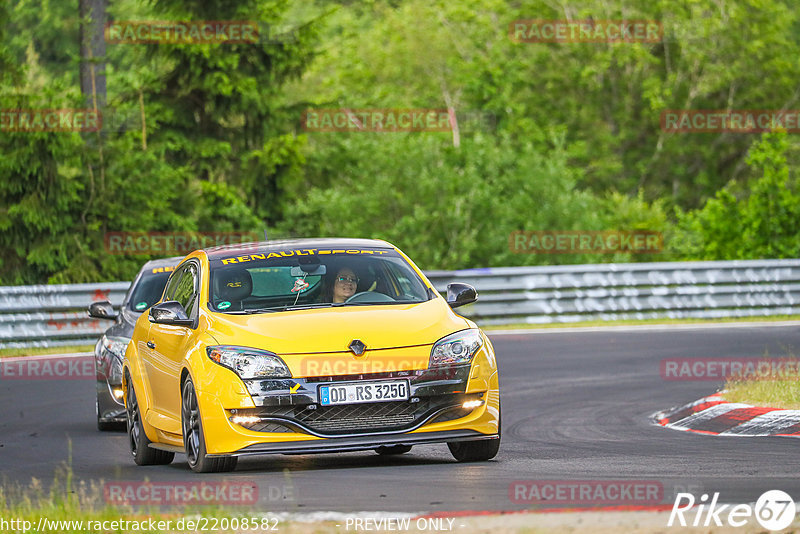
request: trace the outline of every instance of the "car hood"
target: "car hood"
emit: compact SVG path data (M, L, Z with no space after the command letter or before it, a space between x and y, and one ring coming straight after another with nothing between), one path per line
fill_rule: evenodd
M463 318L456 315L442 299L433 299L424 303L360 306L303 310L247 315L211 314L208 332L221 344L246 346L265 349L280 355L295 354L348 353L350 342L357 339L366 345L367 350L398 348L433 344L439 339L453 332L469 328L470 324Z

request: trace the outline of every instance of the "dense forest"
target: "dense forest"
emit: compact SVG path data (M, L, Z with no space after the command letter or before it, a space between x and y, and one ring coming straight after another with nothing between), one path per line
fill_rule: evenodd
M108 254L103 236L123 232L268 232L269 238L327 236L382 238L398 245L424 269L600 262L705 260L797 257L800 250L800 197L796 169L800 156L797 130L760 132L674 132L661 127L664 110L800 110L800 8L791 0L583 0L578 2L533 0L214 0L109 0L105 6L107 21L257 21L257 42L140 44L105 42L105 55L88 59L95 72L104 72L105 94L81 89L81 29L92 22L80 16L78 1L13 0L0 3L0 110L101 108L105 122L97 132L21 131L0 124L0 285L129 280L149 256ZM660 254L518 254L509 249L509 234L523 230L643 230L662 233L664 249ZM303 118L314 109L448 109L457 117L481 117L446 131L317 131L304 127ZM655 20L662 31L658 42L522 42L511 35L512 22L519 20Z

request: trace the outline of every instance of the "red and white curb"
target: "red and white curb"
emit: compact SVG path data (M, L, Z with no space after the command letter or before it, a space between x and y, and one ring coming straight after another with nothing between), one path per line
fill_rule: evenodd
M722 391L688 404L657 413L652 416L655 424L671 429L712 435L753 437L764 436L776 436L800 438L800 410L793 410L759 407L741 403L734 403L724 400Z

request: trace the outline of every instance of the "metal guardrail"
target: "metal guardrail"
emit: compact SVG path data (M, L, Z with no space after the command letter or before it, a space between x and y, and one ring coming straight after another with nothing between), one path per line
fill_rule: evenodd
M483 324L526 323L530 324L563 323L593 320L607 321L632 319L685 318L720 318L799 314L800 310L800 260L750 260L707 262L677 262L581 265L477 269L426 273L439 291L444 291L448 283L456 281L471 284L479 290L479 302L464 308L464 314Z
M92 302L108 300L116 307L120 306L131 282L108 282L110 283L19 286L10 286L0 287L0 348L15 347L81 345L94 344L100 336L113 323L88 317L86 309Z
M479 302L459 309L459 313L474 319L481 324L529 324L562 323L595 320L678 318L713 318L800 314L800 260L744 260L740 261L609 264L471 269L455 271L434 271L425 273L442 294L450 282L463 282L475 286L479 293ZM97 284L55 285L0 287L0 347L47 346L93 344L111 323L87 317L86 309L91 302L109 299L115 307L120 305L129 286L128 281Z

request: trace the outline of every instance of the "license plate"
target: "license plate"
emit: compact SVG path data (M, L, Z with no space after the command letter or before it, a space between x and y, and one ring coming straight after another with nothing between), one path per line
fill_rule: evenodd
M409 400L409 385L407 380L398 380L396 381L368 382L324 385L320 386L319 392L320 404L325 406L332 405Z

